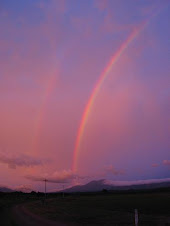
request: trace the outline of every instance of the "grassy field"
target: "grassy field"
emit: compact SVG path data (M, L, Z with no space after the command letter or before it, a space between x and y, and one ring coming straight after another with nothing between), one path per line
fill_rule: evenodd
M80 225L113 225L117 226L134 225L134 208L138 209L139 215L139 226L158 226L156 225L166 226L170 225L170 195L169 191L164 193L155 193L133 194L99 194L91 195L69 196L64 198L60 197L48 199L47 200L44 206L41 201L31 202L27 204L27 208L31 211L37 214L49 219L62 221Z

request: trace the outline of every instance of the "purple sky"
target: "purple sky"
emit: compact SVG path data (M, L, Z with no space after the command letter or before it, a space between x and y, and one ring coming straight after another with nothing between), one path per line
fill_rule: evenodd
M170 31L169 27L170 15L170 0L50 0L0 0L0 180L1 184L14 188L19 187L29 187L42 190L42 182L34 182L35 178L49 177L54 180L68 181L68 184L103 178L120 181L170 178L170 172L170 79L169 75L170 69ZM100 90L91 109L80 147L77 163L77 172L72 172L73 156L78 130L84 110L91 94L100 76L107 66L111 58L130 35L136 29L145 21L149 21L147 25L130 44L112 68ZM59 188L63 184L50 184L49 189Z

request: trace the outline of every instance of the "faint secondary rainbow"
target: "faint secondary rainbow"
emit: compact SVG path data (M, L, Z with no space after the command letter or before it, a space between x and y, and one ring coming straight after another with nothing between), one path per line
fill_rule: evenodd
M100 90L102 86L113 66L114 66L121 56L132 42L149 23L153 17L157 16L165 7L162 7L160 11L151 15L151 17L146 21L139 25L129 36L125 41L119 48L116 53L112 56L109 62L103 72L99 78L99 79L94 87L86 106L83 114L82 117L78 131L76 140L75 145L73 156L72 167L72 171L75 172L77 171L77 162L78 160L80 147L85 129L86 127L90 112L91 112L92 108L93 105Z
M46 111L50 97L56 86L58 78L59 78L59 70L56 69L55 71L52 70L50 74L51 74L47 80L47 83L44 90L42 97L42 99L37 116L35 120L35 124L33 133L32 144L32 150L36 155L39 150L39 144L40 138L43 128L43 122L45 118ZM73 48L69 41L67 45L66 45L64 50L59 54L58 59L59 57L58 62L56 67L57 69L57 66L61 66L63 61L69 56ZM57 63L57 60L56 61Z
M37 151L38 153L38 149L39 139L42 129L43 124L43 120L44 120L47 107L49 98L56 85L57 77L56 73L49 78L42 100L42 102L39 109L38 115L36 119L34 131L33 136L32 147L32 151L33 151L35 155Z

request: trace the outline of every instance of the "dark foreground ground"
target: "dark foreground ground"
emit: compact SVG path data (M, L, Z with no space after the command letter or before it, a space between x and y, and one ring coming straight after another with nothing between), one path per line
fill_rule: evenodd
M0 196L0 225L3 226L7 225L8 226L23 226L21 225L30 226L49 226L56 225L60 226L69 225L101 225L130 226L134 225L134 209L138 209L139 215L139 226L170 226L170 191L165 192L139 193L113 194L115 193L104 193L82 194L68 195L64 198L60 195L54 195L48 196L46 203L42 203L42 197L37 197L37 195L25 195L23 194Z

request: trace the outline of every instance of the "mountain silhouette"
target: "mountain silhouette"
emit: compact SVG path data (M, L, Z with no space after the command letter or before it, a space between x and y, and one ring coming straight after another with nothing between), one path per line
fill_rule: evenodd
M94 180L84 185L77 185L63 190L61 191L68 192L96 192L104 190L104 189L109 190L126 190L149 189L166 188L170 187L170 183L169 181L167 182L148 183L147 181L142 183L142 184L124 185L116 185L116 182L110 181L103 179L101 180Z
M13 192L15 191L11 189L3 186L0 187L0 192Z

